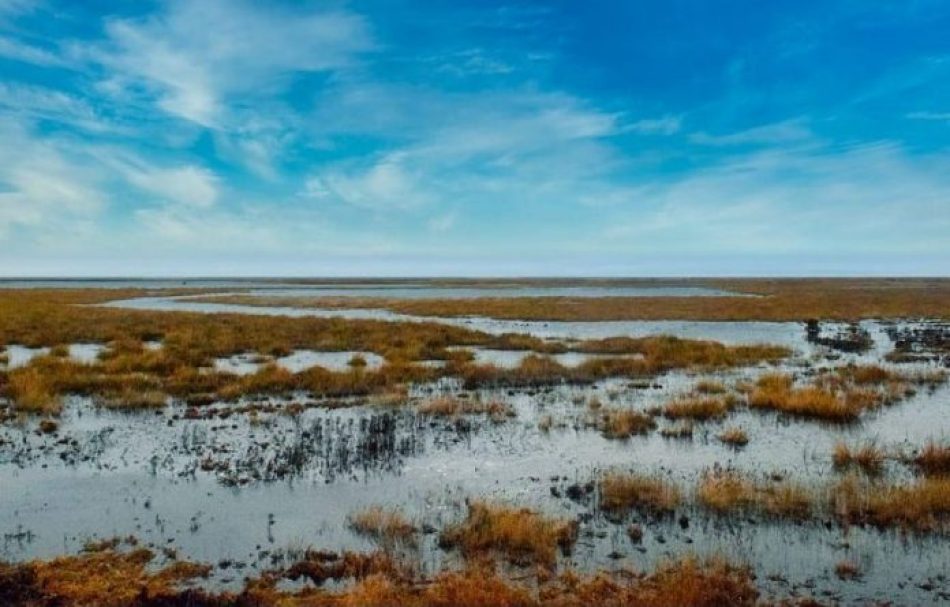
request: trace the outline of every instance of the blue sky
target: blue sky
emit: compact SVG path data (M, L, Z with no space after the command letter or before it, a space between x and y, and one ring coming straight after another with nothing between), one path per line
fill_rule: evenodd
M943 1L779 1L449 2L396 0L290 3L204 0L153 2L0 0L0 275L661 275L948 274L950 252L950 3Z

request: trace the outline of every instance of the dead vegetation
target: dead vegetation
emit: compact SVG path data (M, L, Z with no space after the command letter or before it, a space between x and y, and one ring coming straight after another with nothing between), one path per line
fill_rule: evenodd
M852 467L858 467L868 474L876 475L882 472L886 453L873 442L868 442L860 446L850 447L841 441L835 445L832 455L833 463L836 469L846 469Z
M405 607L587 607L591 605L618 607L633 605L645 607L753 607L759 598L751 569L716 558L701 560L691 556L663 563L650 573L604 571L588 576L569 571L556 575L540 575L534 584L506 578L492 562L475 563L459 570L444 571L427 580L385 554L330 553L308 550L299 562L246 581L242 591L217 593L179 587L207 573L208 567L180 561L156 571L144 568L152 556L147 551L119 552L109 548L103 552L16 565L0 565L0 601L5 605L27 605L31 607L282 607L359 607L399 605ZM281 589L278 585L282 579L308 579L312 584L296 590ZM322 587L327 580L346 582L342 587L327 589Z
M555 565L558 547L566 551L572 547L577 537L577 523L571 520L550 518L529 509L482 501L471 501L466 519L460 523L446 528L440 536L440 542L444 547L456 548L468 559L477 559L498 554L513 564L522 565L536 564L551 568Z
M348 518L348 523L351 529L360 534L373 538L385 546L394 546L398 544L409 545L413 544L416 531L415 525L398 510L393 508L385 508L379 505L375 505L352 513Z
M718 436L719 440L729 445L736 447L741 447L747 445L749 441L748 435L742 428L736 427L731 427L723 430Z
M697 489L697 497L700 504L720 514L734 514L744 512L757 512L761 514L782 518L806 519L812 511L813 495L807 488L787 481L778 481L756 482L735 472L727 471L708 472L701 480Z
M663 416L672 419L689 419L699 421L724 418L735 405L735 399L729 396L711 397L684 396L667 403L663 408Z
M464 399L450 396L442 396L422 402L415 408L418 413L424 415L444 417L458 417L462 415L487 415L494 421L503 421L516 415L514 410L509 404L497 399L486 401L475 398L468 398Z
M923 474L929 476L950 476L950 444L942 444L935 441L931 441L926 444L912 460L913 465Z
M850 474L832 486L829 493L829 503L838 519L844 524L870 524L881 528L896 527L921 532L932 532L945 533L950 519L950 477L928 477L912 483L896 484L877 482Z
M680 505L682 498L680 490L674 485L657 476L648 476L640 474L619 472L611 472L604 475L599 481L600 497L600 508L611 513L620 514L632 509L654 515L670 514Z
M624 439L636 435L645 434L652 430L656 427L656 423L650 415L631 409L607 409L601 411L598 426L604 436L611 439Z
M665 336L582 341L572 346L575 351L608 355L587 360L576 367L565 367L546 354L568 351L565 345L522 335L492 335L436 323L398 323L369 320L144 311L92 306L110 299L146 294L141 291L89 290L7 290L0 294L0 343L37 347L76 343L108 344L108 349L95 361L83 364L68 357L68 347L37 357L24 367L7 371L0 393L9 396L18 412L54 414L60 409L62 396L69 394L92 396L102 405L128 409L157 408L166 397L183 400L230 400L259 394L278 395L305 392L317 397L381 394L411 383L431 381L446 376L460 377L467 387L528 386L566 382L587 383L610 377L645 377L676 369L717 369L778 360L788 355L788 349L772 346L726 346L714 342L679 339ZM318 351L368 351L385 357L384 366L372 370L355 358L345 371L335 372L315 366L295 374L270 362L249 375L236 375L213 369L215 359L251 352L266 358L306 349ZM514 370L480 365L452 350L456 345L533 351ZM415 364L424 360L445 360L441 368ZM161 342L161 348L146 348L145 343Z
M946 279L851 279L677 279L676 284L708 287L757 296L687 297L530 297L459 299L413 299L278 297L222 296L203 298L211 301L257 305L333 308L384 308L399 313L423 316L461 317L474 315L516 320L582 321L631 320L778 321L803 321L807 319L850 321L880 318L950 318L946 303L950 297L950 282ZM615 285L657 285L648 281L611 281Z
M873 365L863 366L847 366L819 374L811 383L803 386L796 386L793 376L787 374L771 373L760 377L748 397L749 405L754 408L771 409L792 415L842 423L855 421L863 412L896 402L914 393L914 385L932 385L945 381L943 373L927 374L908 374L891 371Z

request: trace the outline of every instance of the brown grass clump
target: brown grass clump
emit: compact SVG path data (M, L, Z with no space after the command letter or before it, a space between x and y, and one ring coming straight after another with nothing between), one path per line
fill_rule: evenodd
M495 399L486 402L479 399L463 399L454 397L444 396L428 400L418 405L416 409L418 413L425 415L447 417L456 417L463 415L486 414L494 420L501 421L515 416L515 411L508 403Z
M911 393L906 382L909 378L875 367L855 367L851 366L819 376L813 384L795 388L791 375L769 374L760 377L748 397L750 407L776 410L789 414L835 422L851 422L857 419L861 413L897 401Z
M842 560L835 565L834 572L837 577L842 580L853 580L859 578L861 574L860 567L854 562L846 560Z
M558 546L565 550L570 548L577 539L577 522L549 518L529 509L518 508L481 501L474 501L469 504L467 517L463 522L445 529L439 538L444 546L457 547L466 558L472 559L498 553L514 564L522 565L537 564L552 568L556 562L556 550Z
M412 543L416 528L402 513L395 509L387 509L376 505L350 514L348 521L350 528L360 534L371 537L381 542L385 545L403 544Z
M727 444L738 447L745 446L749 441L748 436L742 428L736 427L731 427L723 430L718 436L719 440Z
M695 385L694 391L700 394L723 394L727 391L726 387L722 382L713 380L701 380Z
M660 430L660 434L665 438L692 438L694 431L694 425L692 421L686 420L665 427Z
M666 404L663 409L664 416L673 419L682 419L705 420L724 417L734 405L734 401L726 397L681 397Z
M812 493L800 486L786 482L757 483L734 472L724 471L707 473L700 482L697 493L700 504L721 514L743 511L757 511L774 517L805 519L812 510Z
M654 514L665 514L673 512L680 503L683 496L677 487L656 476L648 476L631 473L609 472L600 479L600 509L612 512L624 512L630 510L639 510Z
M899 527L921 532L930 531L945 532L950 515L950 478L942 477L928 478L909 484L888 484L871 482L851 474L831 487L829 501L837 517L845 524L866 523L881 527Z
M556 607L586 607L594 605L608 607L623 607L627 606L648 607L751 607L755 605L759 594L755 586L750 568L734 566L718 559L702 561L688 555L687 557L661 565L652 574L630 578L615 578L602 573L591 577L581 577L571 574L562 575L553 585L540 588L540 605Z
M869 474L878 474L882 471L885 457L884 451L872 442L867 443L859 447L851 448L843 442L838 442L833 449L832 460L835 468L842 469L857 466Z
M931 441L926 444L912 461L916 468L924 474L928 476L943 476L950 475L950 445L946 444L938 444L937 442Z
M609 409L604 411L601 417L599 426L602 433L606 438L615 439L627 438L637 434L645 434L656 427L656 423L651 416L631 409Z
M13 403L15 410L30 413L53 415L60 413L62 406L62 399L54 390L45 376L35 368L27 367L13 370L8 375L6 389Z
M72 607L124 607L151 601L158 605L162 600L170 600L181 595L180 585L208 576L211 567L184 562L176 562L157 570L150 570L149 565L155 556L148 549L137 549L125 552L110 548L75 556L65 556L46 561L34 561L14 567L0 564L0 598L5 605L62 605Z

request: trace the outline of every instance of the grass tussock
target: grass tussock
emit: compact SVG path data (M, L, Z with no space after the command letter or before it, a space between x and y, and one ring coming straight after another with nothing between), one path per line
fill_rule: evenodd
M896 527L919 532L946 532L950 521L950 477L928 477L909 484L893 484L876 482L850 474L831 487L829 493L829 504L840 521L846 524L869 524L879 527Z
M932 441L926 444L912 460L914 466L923 474L929 476L950 476L950 444L942 444Z
M666 404L663 409L663 416L672 419L690 419L700 421L723 418L735 405L734 399L727 397L707 397L688 396L678 398Z
M463 415L473 415L480 414L487 415L494 420L501 421L515 416L515 412L511 405L500 400L494 399L487 401L483 401L479 399L464 399L448 396L444 396L425 401L417 406L416 410L419 414L432 416L447 417L457 417Z
M124 607L141 604L161 604L181 596L181 586L207 576L211 567L185 562L176 562L157 569L150 566L155 556L151 551L143 548L122 551L111 548L88 552L75 556L66 556L44 561L39 560L14 566L0 564L0 602L6 605L62 605L68 607Z
M882 472L886 455L884 451L871 441L860 446L850 447L845 442L838 442L833 449L832 456L834 467L840 470L855 467L859 468L868 474L875 475Z
M788 482L756 482L735 472L727 471L709 472L702 478L696 492L699 504L719 514L733 514L743 512L755 512L781 518L805 519L812 511L814 498L812 492L802 486Z
M351 529L358 533L372 538L385 545L412 544L416 530L416 526L397 509L389 509L376 505L351 513L347 520Z
M724 443L737 447L741 447L747 445L749 441L748 435L742 428L736 427L731 427L723 430L717 438Z
M458 548L467 559L477 559L497 554L514 564L523 565L535 564L550 567L555 566L558 546L567 551L577 539L577 522L568 520L549 518L532 510L481 501L474 501L469 504L467 518L460 523L446 528L439 537L442 546Z
M13 403L14 410L34 414L54 415L60 413L62 406L62 398L55 390L45 375L35 368L19 368L8 373L6 390Z
M727 392L727 388L722 382L714 380L700 380L694 388L694 391L699 394L724 394Z
M896 402L914 393L913 385L922 384L930 385L944 380L942 374L906 374L888 370L874 365L862 366L852 365L821 374L809 385L795 386L793 376L785 374L766 374L759 378L748 397L749 405L754 408L770 409L793 415L841 423L854 422L863 412Z
M618 472L609 472L602 477L599 484L600 496L600 508L609 512L620 513L632 510L641 511L656 515L672 513L682 502L682 494L677 487L657 476L648 476L639 474Z
M650 415L631 409L608 409L601 412L599 427L604 437L612 439L623 439L636 435L645 434L652 430L656 427L656 422Z

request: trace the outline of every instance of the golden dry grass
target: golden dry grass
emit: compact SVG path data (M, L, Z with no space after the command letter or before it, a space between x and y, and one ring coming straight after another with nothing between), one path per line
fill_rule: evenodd
M416 527L410 520L397 509L375 505L349 514L348 521L350 528L360 534L372 537L384 545L407 544L413 544Z
M850 447L845 442L839 442L835 445L832 455L832 460L835 467L841 469L857 466L869 474L878 474L882 471L886 454L882 449L872 442L868 442L860 446Z
M529 509L482 501L474 501L468 504L468 514L464 521L443 530L439 541L445 546L458 548L466 558L473 559L498 554L514 564L524 565L535 564L551 567L555 565L558 546L568 550L577 538L577 522L568 520L549 518Z
M723 418L734 406L735 400L727 396L712 397L686 396L675 399L663 406L663 416L672 419L690 419L700 421Z
M831 487L829 493L829 504L838 518L844 523L871 524L880 527L898 527L920 532L946 532L950 521L950 477L929 477L912 483L902 484L893 484L876 482L850 474Z
M469 398L465 399L448 396L442 396L422 402L416 408L417 412L424 415L447 417L456 417L463 415L485 414L498 422L515 416L515 411L509 404L497 399L485 400Z
M851 365L820 374L809 385L795 386L793 377L787 374L771 373L760 377L748 396L749 405L754 408L770 409L793 415L841 423L854 422L863 412L896 402L913 393L912 384L932 384L946 381L943 373L915 374L900 373L875 366L855 366Z
M943 444L933 441L928 442L912 460L917 469L927 476L939 476L950 475L950 444Z
M606 438L615 439L621 439L640 434L645 434L656 427L656 423L651 416L632 409L607 409L601 411L599 426L602 433Z
M220 296L207 299L232 303L330 308L365 307L383 308L404 314L453 317L478 315L507 319L540 320L618 320L802 321L812 319L852 321L881 318L950 318L950 279L705 279L679 280L674 283L718 288L746 294L756 294L760 297L612 297L596 298L574 297L529 297L461 299L391 299L294 297L266 298L243 296ZM612 284L635 284L615 280ZM649 283L634 281L642 286Z
M159 604L163 600L172 600L181 595L180 585L207 576L211 567L184 562L176 562L158 569L148 567L155 556L148 549L135 549L125 552L110 548L74 556L64 556L45 561L34 561L18 566L7 566L0 564L0 603L11 605L62 605L70 607L125 607L150 601Z
M749 441L748 435L742 428L736 427L731 427L723 430L718 436L719 440L724 443L738 447L745 446Z
M187 400L232 399L253 394L285 394L303 390L315 396L368 395L392 392L409 383L430 381L445 376L461 377L468 387L546 384L564 382L589 382L612 376L631 377L647 376L678 368L718 368L778 360L788 354L788 350L772 346L727 347L717 343L661 337L580 342L579 351L618 353L616 357L597 358L568 369L542 353L566 351L566 346L523 335L493 335L435 323L401 323L333 318L297 318L226 314L216 315L128 310L90 306L110 299L144 295L144 291L87 290L8 290L0 293L0 343L38 346L80 342L108 344L109 348L97 361L84 365L64 356L45 355L35 358L26 368L7 371L8 379L0 389L26 412L56 412L61 395L72 394L96 396L100 403L138 408L157 405L161 394ZM295 374L269 363L250 375L238 376L209 369L216 358L250 352L273 356L299 349L323 351L360 350L383 354L387 364L373 371L355 361L346 372L334 372L315 367ZM474 364L464 356L456 356L449 346L473 346L535 350L514 370ZM446 367L438 369L412 364L426 359L446 359ZM145 348L143 341L161 341L159 350Z
M774 517L801 519L807 518L813 509L813 492L802 486L788 482L755 482L735 472L722 471L707 473L701 480L697 489L697 499L701 505L720 514L732 514L744 511L759 512Z
M604 475L599 481L600 497L600 509L616 513L632 510L644 511L653 514L665 514L673 512L681 503L682 495L677 487L657 476L649 476L633 473L611 472Z
M5 604L38 607L124 607L132 605L174 607L434 607L623 607L633 605L640 607L753 607L759 596L751 570L716 558L703 560L690 556L662 563L652 572L637 574L605 571L585 576L569 570L557 576L539 576L534 584L515 581L501 574L492 563L475 564L459 570L441 572L432 579L421 578L382 554L353 554L307 553L303 561L247 581L240 593L179 589L175 586L205 574L208 568L190 563L177 563L154 572L143 568L149 557L143 552L120 554L110 549L100 553L7 566L0 564L0 598ZM309 577L318 586L326 580L351 580L355 583L333 590L313 586L291 591L277 586L282 578L295 579Z

